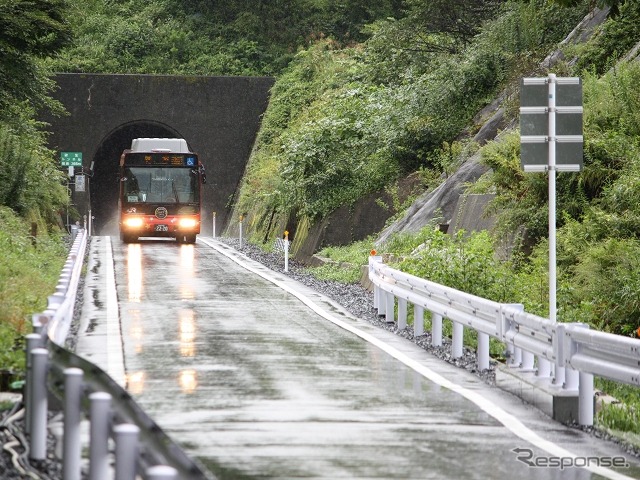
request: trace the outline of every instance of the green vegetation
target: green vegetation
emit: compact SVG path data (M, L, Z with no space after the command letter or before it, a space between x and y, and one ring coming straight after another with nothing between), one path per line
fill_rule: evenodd
M48 96L54 86L40 60L56 52L71 41L64 0L0 1L0 128L0 371L14 371L19 376L24 368L24 335L31 332L30 315L45 308L47 296L53 292L66 256L66 250L60 222L60 212L68 203L66 189L62 183L63 176L56 166L53 153L46 148L46 138L42 124L36 121L36 111L46 109L60 113L61 107Z
M174 0L22 0L0 3L0 293L15 302L0 309L1 353L20 350L11 332L23 333L29 314L42 309L45 296L52 290L63 250L60 217L67 195L52 152L46 148L46 126L36 122L37 112L46 109L62 114L60 105L50 99L50 72L142 73L224 75L273 75L277 77L241 190L233 201L239 211L248 212L252 238L270 242L285 225L297 225L295 236L340 207L349 206L366 194L394 190L401 179L417 173L430 189L478 150L491 171L472 187L473 191L495 193L494 211L499 219L497 231L449 236L427 227L414 236L396 236L380 249L404 259L397 265L408 271L494 300L523 303L528 312L547 315L547 181L544 174L523 174L519 164L519 133L512 129L482 147L468 141L480 127L476 115L500 94L509 120L517 119L517 82L521 76L546 75L542 61L588 12L594 2L587 0L482 0L472 6L462 0L405 0L365 1L288 0L273 2ZM631 1L599 0L595 3L613 7L611 16L589 43L562 46L565 60L554 66L554 73L583 77L585 99L585 165L582 173L558 175L558 311L561 321L582 321L604 330L630 336L640 324L640 262L640 117L639 66L621 61L640 40L640 4ZM328 248L320 253L336 261L315 271L322 277L355 282L373 244L373 237L346 248ZM606 410L599 422L614 429L633 424L638 400L623 387L602 382L601 386L624 400L629 409ZM500 245L513 238L523 239L509 258L497 254ZM29 290L21 276L45 282ZM0 366L16 367L16 359L0 357ZM33 244L31 230L35 223L38 234ZM447 13L456 12L453 25Z

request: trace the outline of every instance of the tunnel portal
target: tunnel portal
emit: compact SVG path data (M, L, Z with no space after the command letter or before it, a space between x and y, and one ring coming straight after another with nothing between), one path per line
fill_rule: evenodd
M49 146L57 152L82 152L82 167L75 169L74 174L85 174L87 179L85 192L72 192L72 201L80 216L94 217L94 234L117 235L118 164L122 151L130 147L132 138L150 137L185 138L192 151L197 152L207 171L207 184L203 187L202 234L212 234L212 213L216 211L217 225L221 232L229 220L234 196L242 178L264 112L268 103L269 91L275 79L269 77L225 77L146 75L58 74L54 78L59 87L53 96L63 104L70 115L58 117L45 114L40 118L50 125Z

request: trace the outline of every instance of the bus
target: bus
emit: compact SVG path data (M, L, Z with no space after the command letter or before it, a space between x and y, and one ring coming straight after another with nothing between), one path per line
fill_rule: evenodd
M204 168L196 153L190 151L185 139L165 138L139 138L133 140L131 149L125 149L120 158L119 219L120 238L125 243L137 242L140 237L174 237L178 243L195 243L197 234L200 233L202 185L207 181Z

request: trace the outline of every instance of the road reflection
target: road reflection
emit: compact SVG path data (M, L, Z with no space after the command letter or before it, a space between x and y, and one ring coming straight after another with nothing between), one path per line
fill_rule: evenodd
M128 301L140 303L142 297L143 287L142 260L141 244L136 243L128 245L127 258Z
M188 309L179 311L179 329L180 355L183 357L194 357L196 352L195 345L196 328L194 310Z
M127 384L126 388L128 392L132 395L138 395L143 393L144 387L145 373L141 371L133 372L126 375L126 380Z
M188 394L193 393L196 389L197 385L196 370L191 369L180 371L179 378L179 383L183 393Z
M195 295L193 287L194 271L194 245L180 245L180 270L179 268L180 275L180 298L183 300L191 300L195 298Z

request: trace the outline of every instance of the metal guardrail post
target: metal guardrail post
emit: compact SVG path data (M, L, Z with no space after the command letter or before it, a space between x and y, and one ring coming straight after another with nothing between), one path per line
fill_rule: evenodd
M593 426L594 406L594 390L593 375L588 373L580 372L579 375L579 424L585 426Z
M457 322L452 321L452 349L451 354L452 358L458 358L462 357L463 353L463 337L464 329L463 325Z
M551 373L551 363L546 359L539 356L537 358L537 364L538 366L536 375L541 378L546 378L550 377Z
M406 299L398 298L398 330L404 330L407 325L407 303Z
M424 334L424 307L414 304L414 337L420 336Z
M63 448L63 478L66 480L80 480L81 476L81 444L80 439L81 405L83 371L78 368L68 368L64 370L64 425Z
M102 480L108 477L109 469L109 450L108 446L111 402L112 396L105 392L96 392L89 395L90 405L89 409L90 425L89 475L89 480Z
M481 371L489 369L490 365L489 344L489 335L485 333L481 332L477 332L477 344L478 370Z
M534 354L521 349L521 357L520 368L524 371L534 371L535 358Z
M386 312L385 316L386 316L385 322L390 324L395 322L395 298L394 294L390 292L386 292L385 302L387 303L385 308Z
M30 439L30 459L37 460L44 460L46 456L47 422L48 396L46 381L47 377L48 361L48 350L43 348L35 348L31 353L32 374L31 379L32 383L30 389L32 396L31 404L32 408Z
M25 361L26 373L26 379L24 387L25 409L25 432L31 432L31 420L33 408L31 404L33 395L31 391L32 387L32 374L33 376L32 358L31 354L34 349L41 347L42 341L41 335L34 333L26 335L26 357Z
M431 312L432 330L432 340L431 342L432 346L437 347L442 346L442 322L443 320L441 315Z
M139 428L132 424L121 424L114 427L113 431L115 439L115 476L116 480L136 480Z
M176 470L169 466L160 465L151 467L146 470L146 480L178 480L178 474Z

